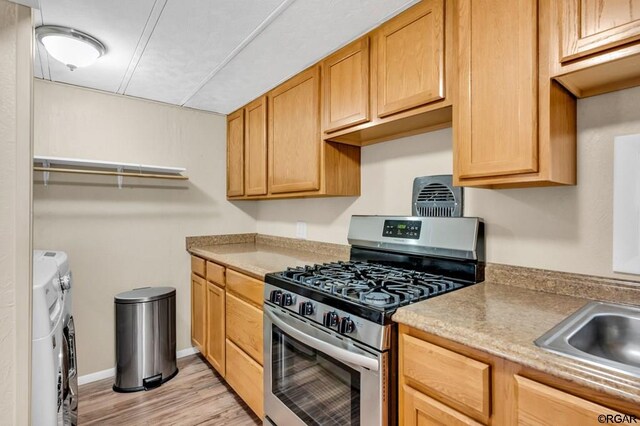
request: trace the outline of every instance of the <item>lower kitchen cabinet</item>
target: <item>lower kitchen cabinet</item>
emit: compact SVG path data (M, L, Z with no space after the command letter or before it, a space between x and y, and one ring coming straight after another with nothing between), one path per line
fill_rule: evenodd
M226 380L238 394L260 418L264 418L263 395L263 367L230 340L226 339L227 365L227 373Z
M516 381L517 397L515 401L517 405L517 419L519 425L579 425L598 424L598 415L616 415L621 413L583 399L518 375L513 377Z
M206 285L207 287L205 279L192 272L191 277L191 340L195 347L199 349L202 354L206 356Z
M446 425L450 426L469 425L481 425L481 424L459 412L416 390L410 387L405 385L402 390L404 398L403 413L404 424L411 425Z
M214 368L224 377L225 375L225 311L225 290L211 282L207 282L207 295L206 299L207 309L207 323L206 352L205 357Z
M214 369L220 373L236 392L259 417L263 418L263 316L262 307L264 282L192 255L191 294L191 320L192 342Z
M226 296L227 309L226 313L227 331L227 337L261 365L263 361L263 311L228 292Z
M598 415L619 415L623 413L640 417L640 408L631 404L503 359L409 327L401 325L399 329L399 425L551 425L556 426L599 425Z

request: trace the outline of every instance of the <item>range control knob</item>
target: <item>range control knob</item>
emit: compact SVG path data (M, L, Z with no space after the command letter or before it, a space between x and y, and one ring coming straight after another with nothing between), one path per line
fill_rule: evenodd
M323 325L327 326L328 327L334 327L338 325L339 317L337 313L335 312L327 312L324 314L323 321Z
M284 307L293 305L294 303L294 297L289 293L284 293L281 297L280 301L280 305Z
M306 301L308 302L300 302L298 305L298 313L303 316L312 315L314 310L314 308L312 302Z
M282 295L282 291L280 290L272 290L270 293L269 297L269 301L275 304L279 304L281 303Z
M347 317L343 317L340 321L339 331L344 334L351 333L355 331L355 325L354 321Z

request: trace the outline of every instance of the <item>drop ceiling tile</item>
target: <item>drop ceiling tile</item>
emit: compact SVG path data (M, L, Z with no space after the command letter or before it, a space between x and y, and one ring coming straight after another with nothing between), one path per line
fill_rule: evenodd
M40 0L43 24L68 26L85 32L99 39L107 47L107 54L91 66L70 71L66 66L52 58L48 58L51 80L113 92L117 90L127 69L156 0L112 0L108 1L94 0Z
M209 0L169 0L136 67L124 93L129 95L171 103L178 104L195 92L211 72L267 18L284 0L221 0L213 2Z
M328 0L297 0L243 50L223 68L190 99L184 104L190 107L223 113L228 113L245 104L350 41L413 4L418 0L370 0L350 1Z

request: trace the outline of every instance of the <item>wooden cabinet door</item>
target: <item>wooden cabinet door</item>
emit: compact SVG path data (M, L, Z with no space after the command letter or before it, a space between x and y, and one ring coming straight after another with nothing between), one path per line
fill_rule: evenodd
M206 353L206 358L217 371L224 377L225 372L225 293L223 289L208 281L207 286L207 294L206 298L207 302L206 315L207 320Z
M269 95L268 112L269 120L268 125L269 187L271 193L283 193L320 190L320 173L321 161L320 154L321 142L319 124L319 70L317 66L299 74L275 89Z
M240 196L244 195L244 110L242 109L231 114L227 118L227 197Z
M267 102L266 97L262 97L245 106L245 159L244 163L246 195L267 195Z
M421 4L414 7L385 24L376 32L377 64L377 116L382 117L433 102L444 98L444 0L423 0Z
M325 59L322 64L322 86L323 126L325 132L330 132L366 122L370 120L369 109L369 38L365 37L347 46Z
M537 82L537 0L487 0L483 1L461 0L458 5L457 16L459 71L458 105L454 110L454 173L457 178L465 178L521 174L538 171Z
M425 426L429 425L448 426L466 426L471 425L476 426L480 426L481 424L472 419L437 401L408 386L404 385L401 390L402 394L402 407L400 407L400 424L408 426Z
M567 62L582 57L620 46L624 44L640 40L640 0L562 0L558 2L560 21L562 55L561 62Z
M605 407L542 384L520 376L515 376L517 400L517 416L519 425L528 426L550 426L597 425L603 423L598 421L600 415L618 415L622 414Z
M192 342L200 351L206 357L206 296L206 281L202 278L193 273L191 275L191 338Z

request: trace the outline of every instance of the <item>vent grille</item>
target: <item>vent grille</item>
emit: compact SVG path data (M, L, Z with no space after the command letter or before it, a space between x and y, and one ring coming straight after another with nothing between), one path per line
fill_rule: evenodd
M462 188L452 186L452 175L438 175L436 176L427 176L414 179L413 196L413 205L412 212L414 216L433 217L458 217L462 216Z

